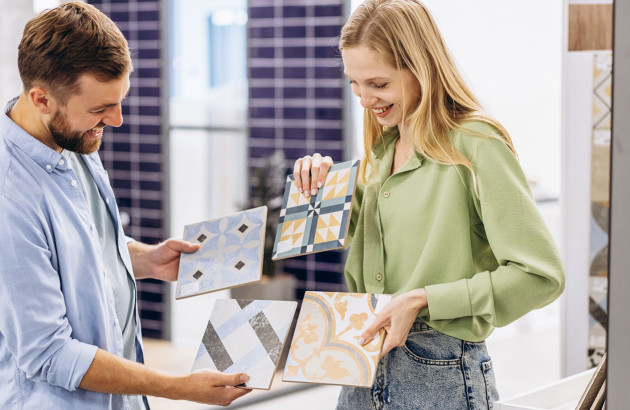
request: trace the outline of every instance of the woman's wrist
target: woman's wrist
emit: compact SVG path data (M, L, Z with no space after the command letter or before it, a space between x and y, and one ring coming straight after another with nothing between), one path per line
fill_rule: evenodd
M419 312L423 309L429 306L428 305L426 294L424 287L419 289L415 289L409 292L410 302L413 306L416 311Z

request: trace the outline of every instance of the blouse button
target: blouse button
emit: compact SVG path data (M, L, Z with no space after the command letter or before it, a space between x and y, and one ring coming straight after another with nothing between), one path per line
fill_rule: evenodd
M52 166L50 165L46 165L46 169L50 171L52 168Z
M385 191L383 194L383 195L385 198L389 198L390 194L388 191Z
M59 160L58 164L61 166L63 166L65 162L62 158L61 160Z
M77 181L76 180L72 180L71 182L71 186L74 187L78 186L77 185Z
M376 277L377 281L381 281L382 279L382 275L381 273L377 273Z

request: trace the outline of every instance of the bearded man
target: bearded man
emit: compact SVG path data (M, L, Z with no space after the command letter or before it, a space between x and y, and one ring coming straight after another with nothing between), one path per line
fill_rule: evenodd
M136 298L136 279L149 278L176 281L180 253L197 251L198 245L171 239L157 245L146 245L127 238L123 232L113 192L97 152L106 126L119 127L122 123L121 103L130 90L129 76L133 68L127 42L118 28L109 18L92 6L74 1L42 13L27 23L18 51L18 65L24 92L8 103L0 118L0 337L0 409L70 408L93 409L148 409L147 395L226 405L249 391L232 387L247 380L244 374L225 374L205 370L186 375L173 375L143 366L142 340Z

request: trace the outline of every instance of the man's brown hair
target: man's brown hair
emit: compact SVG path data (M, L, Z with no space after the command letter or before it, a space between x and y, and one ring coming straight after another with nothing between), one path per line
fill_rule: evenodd
M90 74L100 81L112 81L133 70L128 43L115 23L92 5L79 2L70 2L44 12L32 19L26 24L21 42L18 48L18 68L25 92L36 86L43 86L62 104L66 104L68 99L79 91L78 78L84 74Z

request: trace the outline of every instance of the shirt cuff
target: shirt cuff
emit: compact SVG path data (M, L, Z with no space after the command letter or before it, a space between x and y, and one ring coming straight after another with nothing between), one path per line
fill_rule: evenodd
M49 372L47 376L49 384L60 386L70 391L77 390L85 374L91 365L98 347L96 346L80 342L76 339L72 339L55 355L53 368L55 372Z
M425 287L426 295L428 304L430 320L443 320L468 316L472 313L467 281L463 279L458 281L450 283L431 285Z
M472 316L482 316L491 315L494 310L494 306L492 297L488 297L492 290L490 272L486 271L476 274L472 279L462 279L455 282L442 284L430 285L425 288L429 310L429 314L430 320L444 320Z

